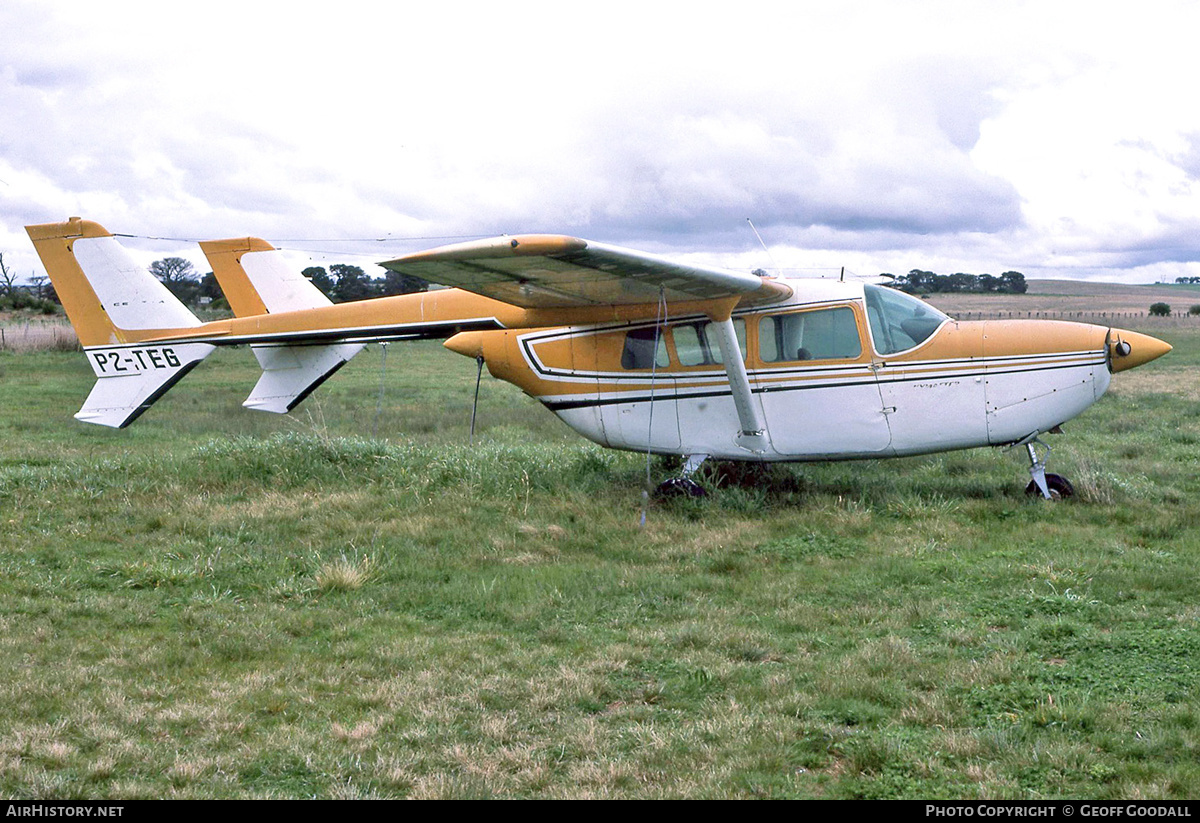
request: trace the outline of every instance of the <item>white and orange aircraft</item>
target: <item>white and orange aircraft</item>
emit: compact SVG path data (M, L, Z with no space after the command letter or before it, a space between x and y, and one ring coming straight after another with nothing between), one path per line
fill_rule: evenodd
M664 484L667 489L696 490L689 477L707 457L746 461L818 461L903 456L985 446L1025 446L1031 462L1029 492L1049 498L1071 494L1069 481L1046 472L1039 436L1081 413L1104 394L1112 375L1168 353L1170 345L1144 334L1082 323L1042 320L959 322L906 293L875 285L819 279L777 279L717 268L675 263L657 256L566 236L526 235L463 243L405 256L381 265L452 288L334 305L262 239L244 238L200 243L236 317L204 324L129 256L112 235L96 223L75 219L26 227L98 378L77 419L120 428L132 422L217 346L250 345L264 372L244 406L283 414L291 410L369 342L438 338L451 350L486 363L492 375L524 389L584 437L607 447L684 456L683 475Z

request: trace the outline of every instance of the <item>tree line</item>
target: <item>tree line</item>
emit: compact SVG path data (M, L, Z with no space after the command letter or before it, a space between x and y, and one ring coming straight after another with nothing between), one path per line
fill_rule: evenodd
M958 273L947 275L940 275L932 272L914 269L906 275L898 275L885 274L881 276L893 278L889 285L902 291L912 294L950 293L957 292L983 293L1024 294L1027 290L1026 280L1022 272L1008 271L1000 275Z
M335 303L347 302L377 297L427 291L430 284L426 280L388 270L384 277L370 278L360 266L344 264L334 264L327 267L315 266L304 269L302 273L313 285ZM170 257L151 263L150 272L161 282L184 304L193 307L228 308L227 303L214 274L209 272L201 276L185 258Z
M0 254L0 311L21 310L46 314L55 314L58 310L59 302L53 288L48 286L48 278L44 275L31 277L29 286L18 285L16 273L5 264L2 251Z
M333 264L328 267L314 266L303 269L303 275L335 304L370 298L428 291L429 281L409 275L388 271L383 277L371 278L357 265ZM892 279L888 285L908 293L918 295L955 292L1022 294L1028 290L1024 275L1013 270L999 275L957 273L945 276L915 268L906 275L881 274ZM213 272L200 274L187 259L169 256L151 264L149 271L188 307L229 308ZM61 303L45 275L31 277L31 287L17 286L14 275L4 264L0 252L0 308L37 308L42 305ZM1200 283L1200 278L1183 277L1175 279L1177 283Z

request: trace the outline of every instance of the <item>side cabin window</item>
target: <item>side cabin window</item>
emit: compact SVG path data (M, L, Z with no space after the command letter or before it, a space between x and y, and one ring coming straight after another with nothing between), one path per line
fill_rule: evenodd
M680 365L685 367L723 364L723 359L717 336L718 332L709 320L673 326L672 334L676 352ZM745 361L747 352L746 337L746 324L744 319L734 319L734 327L743 361Z
M895 289L866 284L865 291L867 314L875 349L881 354L892 354L916 347L930 337L949 317L923 301Z
M760 322L759 333L760 357L765 362L786 362L795 361L858 358L863 351L854 312L849 306L806 311L764 317Z
M621 358L622 368L630 370L658 368L666 368L669 363L664 331L661 327L632 329L626 335Z

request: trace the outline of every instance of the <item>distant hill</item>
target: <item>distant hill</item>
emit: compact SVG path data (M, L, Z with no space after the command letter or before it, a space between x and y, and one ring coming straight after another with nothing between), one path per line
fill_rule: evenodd
M958 312L979 311L989 312L998 311L1104 312L1146 312L1154 301L1171 304L1173 315L1185 314L1191 305L1200 305L1200 285L1151 284L1137 285L1083 281L1027 279L1028 292L1020 295L985 293L948 293L928 295L928 302L952 315Z

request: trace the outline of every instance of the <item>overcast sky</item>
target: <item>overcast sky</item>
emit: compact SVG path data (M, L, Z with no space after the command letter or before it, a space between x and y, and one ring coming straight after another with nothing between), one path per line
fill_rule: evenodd
M0 250L17 273L42 273L23 226L80 215L105 225L146 261L171 254L203 259L186 239L258 235L292 251L298 264L369 263L472 235L559 232L730 267L799 270L844 266L861 275L922 269L1148 282L1200 275L1200 117L1195 88L1200 75L1200 4L1150 1L1139 5L1072 2L818 2L558 3L210 2L196 4L3 0L0 10ZM745 219L751 217L771 250L762 250Z

